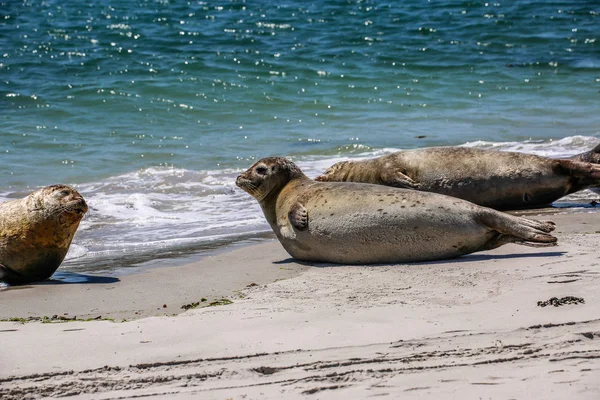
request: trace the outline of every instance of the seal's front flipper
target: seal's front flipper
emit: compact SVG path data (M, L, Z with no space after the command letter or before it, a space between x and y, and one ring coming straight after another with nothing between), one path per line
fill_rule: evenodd
M389 186L401 188L414 189L420 189L420 184L416 182L407 175L406 176L406 171L402 171L398 169L394 168L386 168L384 172L382 172L380 177L383 184Z
M295 203L291 208L288 214L287 222L284 220L279 222L279 234L284 238L292 240L296 239L296 231L305 231L308 227L308 214L306 208L300 203Z
M300 203L295 203L290 210L288 217L291 224L295 229L302 231L308 229L308 214L306 208Z

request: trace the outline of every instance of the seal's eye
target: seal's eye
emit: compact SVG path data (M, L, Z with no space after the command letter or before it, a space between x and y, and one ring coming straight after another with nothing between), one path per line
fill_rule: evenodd
M60 191L60 195L63 196L68 196L70 193L70 191L65 189L65 190Z
M260 166L255 169L256 173L262 175L266 175L268 169L264 166Z

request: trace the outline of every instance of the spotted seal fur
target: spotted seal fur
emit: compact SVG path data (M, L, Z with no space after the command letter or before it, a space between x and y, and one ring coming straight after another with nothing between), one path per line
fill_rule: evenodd
M569 159L553 159L535 155L516 152L506 152L460 147L433 147L397 152L377 158L359 161L344 161L333 165L326 172L314 179L323 182L337 181L371 183L438 193L460 198L479 205L501 210L532 208L547 205L566 195L592 186L600 184L600 165ZM587 156L582 155L580 159L593 159L595 153L590 152Z

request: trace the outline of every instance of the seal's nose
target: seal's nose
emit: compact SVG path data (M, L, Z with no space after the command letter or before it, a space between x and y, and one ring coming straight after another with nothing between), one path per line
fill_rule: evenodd
M79 209L82 213L86 213L88 210L88 206L86 202L83 198L84 197L79 197L74 200L78 200Z
M241 182L244 178L243 179L242 175L238 175L236 179L236 185L239 187L241 187Z

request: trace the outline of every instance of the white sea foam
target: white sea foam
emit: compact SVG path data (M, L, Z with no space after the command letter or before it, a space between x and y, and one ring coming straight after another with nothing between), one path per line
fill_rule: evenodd
M196 171L167 168L151 168L77 186L86 199L90 211L81 224L76 238L77 245L67 256L67 263L80 264L94 258L111 258L119 253L154 254L192 247L227 238L232 240L237 236L268 231L268 226L262 217L260 207L252 198L236 187L234 183L237 171L228 170L214 171Z
M564 138L559 140L539 141L532 140L521 142L500 142L482 141L468 142L463 146L486 149L490 149L502 151L513 151L522 152L556 158L560 158L569 157L587 151L591 149L600 143L600 139L593 137L577 135Z

